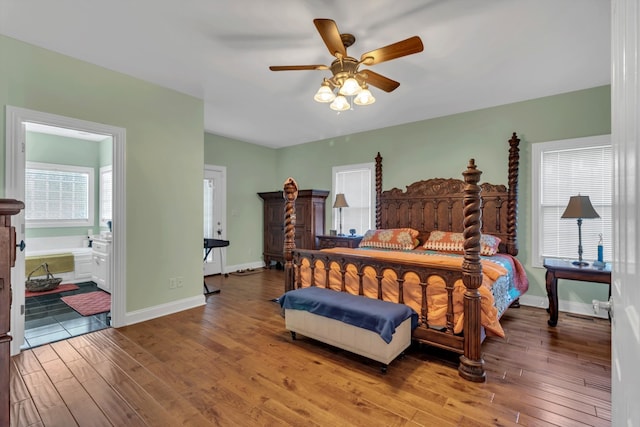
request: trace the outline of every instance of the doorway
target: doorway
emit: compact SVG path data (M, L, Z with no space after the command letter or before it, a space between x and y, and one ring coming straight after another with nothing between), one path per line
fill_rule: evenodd
M204 238L218 239L225 240L227 235L226 230L226 167L222 166L209 165L205 165L204 170L204 184L203 189L204 193L203 197L204 201ZM203 272L204 276L208 276L222 273L225 265L226 248L214 248L204 261L203 268Z
M124 129L47 113L7 106L6 111L6 186L5 197L25 201L25 190L27 127L32 124L76 132L99 135L112 140L111 154L113 175L112 180L112 221L114 225L112 235L112 252L109 273L112 282L111 297L111 325L115 327L124 325L126 277L125 273L125 244L126 222L124 206L125 172L124 156L126 143ZM25 252L17 252L15 267L12 271L13 299L11 314L11 331L13 338L11 346L11 355L18 354L25 343ZM24 211L13 218L16 231L17 242L26 240L26 220ZM98 233L100 229L96 222L94 228Z

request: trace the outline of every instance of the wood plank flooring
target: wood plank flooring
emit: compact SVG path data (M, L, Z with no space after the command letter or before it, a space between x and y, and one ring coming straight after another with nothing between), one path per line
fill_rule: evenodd
M426 346L412 346L404 357L391 363L387 374L382 374L378 363L300 336L294 343L285 328L278 304L270 300L283 293L283 271L267 270L253 275L206 278L209 284L222 290L220 294L208 296L206 306L119 329L107 329L25 351L12 359L11 374L12 426L405 426L610 426L611 413L610 324L605 320L560 314L557 328L548 327L546 310L528 307L508 310L502 320L508 339L488 338L482 346L488 380L480 385L462 380L457 373L457 356Z

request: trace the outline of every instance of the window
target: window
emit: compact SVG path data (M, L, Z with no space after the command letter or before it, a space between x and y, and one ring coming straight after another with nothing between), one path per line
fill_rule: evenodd
M99 199L100 213L100 226L108 226L107 221L112 221L112 201L113 197L112 184L112 165L100 167Z
M532 223L533 265L542 266L543 257L578 259L578 228L576 219L565 219L561 218L571 196L579 195L588 196L600 219L584 219L582 223L582 236L583 258L587 263L597 259L597 247L600 235L604 236L604 261L610 261L612 253L612 152L610 135L591 137L532 144L532 180L533 196Z
M333 198L330 203L332 207L337 193L344 193L349 207L342 209L342 229L344 234L348 234L350 229L355 229L357 234L364 234L367 230L375 228L375 212L373 206L375 200L374 163L366 163L333 167ZM338 209L332 209L333 213L332 217L333 229L340 230Z
M94 201L93 197L94 179L94 172L92 168L64 165L31 162L27 162L25 177L25 214L26 222L29 227L60 227L93 226L94 220Z

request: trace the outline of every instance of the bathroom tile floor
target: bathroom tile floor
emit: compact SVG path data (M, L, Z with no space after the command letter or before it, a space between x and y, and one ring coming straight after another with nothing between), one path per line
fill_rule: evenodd
M110 327L111 316L109 312L88 316L82 316L70 307L61 301L61 297L76 294L100 290L94 282L76 283L79 289L71 291L26 298L25 327L25 342L21 348L27 349Z

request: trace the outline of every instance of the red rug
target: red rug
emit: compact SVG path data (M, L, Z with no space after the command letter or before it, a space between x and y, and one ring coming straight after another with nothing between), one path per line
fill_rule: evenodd
M67 291L71 291L79 289L78 285L72 284L61 284L54 289L47 291L37 292L33 292L25 289L25 298L43 295L59 293Z
M110 311L111 305L111 295L102 291L96 291L85 293L62 297L61 300L76 311L83 316L89 316Z

